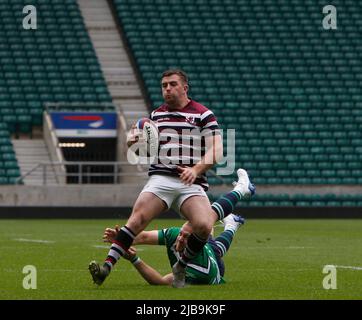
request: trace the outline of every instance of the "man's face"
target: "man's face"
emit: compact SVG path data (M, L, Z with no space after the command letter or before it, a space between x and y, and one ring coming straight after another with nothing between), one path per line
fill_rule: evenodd
M187 97L187 93L188 87L183 81L177 74L176 74L162 78L161 84L162 88L162 92L164 100L167 104L172 105L178 104L181 101L182 97Z
M188 237L190 236L190 233L186 231L181 230L176 240L176 246L175 244L176 251L181 252L183 251L186 246Z

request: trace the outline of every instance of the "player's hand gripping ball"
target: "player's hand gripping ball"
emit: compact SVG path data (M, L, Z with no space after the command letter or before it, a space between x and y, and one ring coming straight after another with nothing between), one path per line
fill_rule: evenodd
M147 118L140 118L135 124L132 128L127 140L129 148L131 145L135 147L135 153L143 157L147 156L148 157L153 157L157 156L158 152L159 140L159 133L158 128L156 123L151 120Z

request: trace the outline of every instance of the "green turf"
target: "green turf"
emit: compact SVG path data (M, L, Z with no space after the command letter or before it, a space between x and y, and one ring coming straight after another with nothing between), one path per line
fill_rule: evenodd
M0 220L0 299L189 299L362 299L362 269L337 268L337 290L324 290L322 284L325 275L321 272L325 265L334 265L352 267L362 267L362 236L362 220L248 220L246 225L240 229L225 259L226 269L226 284L218 286L190 286L183 289L150 286L142 279L128 261L120 261L111 275L100 288L93 284L87 269L89 261L95 259L102 262L108 252L108 248L98 248L93 246L103 246L101 238L104 227L123 222L112 220ZM154 246L140 246L139 255L147 262L166 275L170 270L164 247ZM37 290L25 290L22 286L25 275L22 271L25 265L34 265L37 269ZM159 228L181 224L181 220L157 220L148 229ZM26 242L18 239L53 241L49 243ZM222 231L218 226L216 233Z

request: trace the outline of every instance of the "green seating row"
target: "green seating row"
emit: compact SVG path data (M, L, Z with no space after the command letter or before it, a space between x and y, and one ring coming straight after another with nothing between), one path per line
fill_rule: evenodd
M121 24L144 81L153 109L163 102L159 85L159 77L164 70L170 67L182 67L190 76L190 97L210 107L218 118L222 129L235 129L236 149L236 167L244 167L250 171L257 184L361 184L362 136L362 39L359 33L362 29L355 19L347 19L344 27L336 32L324 31L321 26L321 12L315 12L315 1L308 0L301 3L295 0L263 1L229 0L191 1L141 0L136 3L130 0L113 0ZM347 17L348 13L362 16L362 8L354 1L338 3L340 17ZM220 184L222 180L210 176L210 184ZM223 180L229 183L234 179L227 176ZM295 23L296 13L300 23Z
M30 3L37 8L38 18L38 30L25 30L19 27L23 17L24 1L12 0L0 2L0 70L1 75L0 86L0 184L13 184L20 173L10 138L11 134L18 132L29 133L34 125L38 126L42 125L42 115L45 103L64 103L97 104L108 103L112 101L96 55L76 0L35 0Z
M100 67L76 1L75 0L59 1L55 0L43 1L38 0L33 3L37 8L39 15L38 23L43 26L35 31L13 29L15 14L22 15L22 11L16 10L19 6L24 7L22 2L13 1L0 4L1 10L0 28L4 31L1 37L0 51L1 69L3 76L1 80L1 86L5 91L0 100L10 102L9 106L15 108L25 100L39 101L40 106L47 102L70 102L74 101L81 102L107 102L111 101ZM39 125L42 110L37 107L38 115L33 109L29 127L33 125ZM8 128L13 131L14 126Z

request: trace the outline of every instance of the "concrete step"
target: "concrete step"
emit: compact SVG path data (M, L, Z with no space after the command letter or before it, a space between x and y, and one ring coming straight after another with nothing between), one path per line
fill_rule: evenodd
M119 107L125 112L130 112L128 113L137 112L141 112L149 114L150 112L151 111L145 110L141 107L143 106L135 106L124 104L123 104Z
M123 86L136 85L136 81L128 78L124 77L123 78L118 76L107 76L107 81L106 79L107 84L112 85L121 85Z
M98 31L92 31L91 35L92 39L96 41L95 44L98 45L98 41L102 42L105 41L112 41L117 42L117 44L123 48L123 45L120 38L119 34L116 32L106 32L102 31L96 32Z
M44 159L48 158L49 153L45 150L37 149L39 150L26 149L22 149L14 148L17 149L17 154L23 157L35 159Z
M18 161L18 164L23 168L32 169L39 165L40 163L39 161L39 163L35 161L36 162L30 162ZM48 165L46 170L49 171L53 171L53 169ZM44 166L40 165L37 170L37 171L40 170L42 171ZM43 163L45 163L44 161ZM48 163L47 161L46 163Z
M115 104L123 106L127 105L128 106L133 106L135 107L140 106L144 103L143 99L126 99L119 100L115 99L114 102Z
M117 36L117 39L120 39L120 35L116 26L114 26L114 27L107 30L98 29L94 29L90 31L90 35L93 37L94 36L100 35L104 35L105 37L112 36ZM102 40L104 39L103 37Z
M19 166L22 175L26 174L31 171L33 172L24 179L24 183L28 185L42 185L44 177L43 167L41 166L35 169L39 163L49 163L51 160L45 142L41 139L25 139L21 140L19 139L12 141ZM47 167L45 173L48 181L52 181L56 184L56 180L53 169L51 167Z
M122 81L132 83L135 85L138 85L137 79L133 73L128 71L127 68L123 67L107 66L105 70L103 72L105 78L110 81ZM120 69L127 70L127 72L123 73L118 70Z
M44 172L43 172L42 168L38 168L37 170L32 171L32 174L28 176L30 177L28 178L37 178L42 177ZM55 179L54 171L50 170L46 170L45 173L49 178Z
M114 66L108 66L104 68L103 73L104 75L110 79L125 81L130 81L137 85L138 83L136 79L135 74L127 68L126 67ZM127 70L127 72L122 73L122 70Z
M99 13L99 15L103 14L106 16L107 16L107 12L108 6L107 8L106 4L96 6L88 5L88 3L87 2L87 6L84 7L84 10L82 10L82 14L87 17L92 16L93 16L97 17ZM100 0L98 3L102 3Z
M35 161L31 163L18 162L19 166L23 172L24 171L27 172L33 170L38 172L43 171L43 166L39 163L42 163L42 161L39 162ZM52 172L54 170L49 167L47 167L46 171L48 171Z
M49 161L49 154L44 152L41 153L43 154L37 154L20 152L17 150L16 149L16 153L17 155L19 160L17 161L27 163L33 162L38 162L42 161L45 162Z
M38 186L42 186L44 185L43 180L33 180L25 178L24 180L24 184L27 185ZM45 185L59 185L56 180L51 181L47 179L46 178Z
M104 73L107 74L117 75L130 76L134 77L134 72L130 65L126 67L105 67L104 69Z
M17 146L23 148L28 148L41 147L45 147L45 145L44 141L31 140L27 140L23 139L25 140L13 140L12 142L14 146Z
M83 5L83 7L92 8L100 8L109 5L106 2L97 0L78 0L78 4L81 5Z
M118 99L127 98L136 98L141 97L141 93L140 93L139 89L135 90L133 90L126 88L118 88L109 90L112 96L113 97Z
M106 59L102 59L102 66L103 64L105 68L113 69L122 68L126 68L129 64L129 62L124 60L116 60ZM105 72L104 73L107 77L107 73Z
M101 49L104 48L115 48L123 50L124 48L121 42L119 40L121 39L106 39L102 38L104 39L99 39L94 43L94 47L97 48Z
M90 34L91 36L92 32L97 31L107 32L108 31L113 31L114 29L113 27L109 27L108 25L108 27L96 26L86 26L86 28L89 34Z
M110 55L119 56L121 52L120 53L121 48L117 47L113 48L102 48L96 45L95 43L94 47L97 48L97 54L101 55L103 54Z
M150 114L142 110L123 110L123 113L126 119L128 118L126 117L137 117L139 118L146 117L150 116L148 115Z
M117 25L118 21L115 21L107 0L77 0L85 22L86 27L89 33L110 93L114 102L118 105L121 111L127 111L126 121L128 127L139 118L144 116L148 116L148 111L136 75L136 71L134 70L127 52ZM129 182L137 184L142 183L147 179L147 174L143 181L137 177L132 177L122 178L122 182ZM137 168L126 166L121 168L123 172L134 172Z
M114 24L112 22L106 21L89 21L91 22L87 23L87 29L97 28L106 29L104 28L114 29Z
M54 177L54 175L50 175L50 174L45 175L45 177L41 174L37 175L32 175L28 177L28 176L23 179L27 182L41 182L42 185L44 180L50 182L57 182L57 181Z
M124 56L124 58L121 54L117 55L111 55L109 54L105 55L100 54L99 53L98 58L103 67L103 64L107 63L107 65L104 65L105 71L104 69L104 73L107 69L119 68L121 71L121 69L125 69L127 70L127 74L130 74L135 75L134 71L131 66L128 57ZM115 65L112 65L111 62L115 62Z
M28 154L22 153L18 151L15 153L20 157L21 161L29 162L30 161L47 161L48 158L49 160L49 154L45 153L41 154L42 155Z
M99 16L98 14L90 13L88 12L85 16L91 23L91 25L103 25L104 22L108 22L109 25L109 22L107 21L108 17L107 14L102 13L104 12L99 12Z
M35 149L28 148L14 147L20 155L21 154L25 156L46 157L48 156L48 150L43 148L33 148Z

